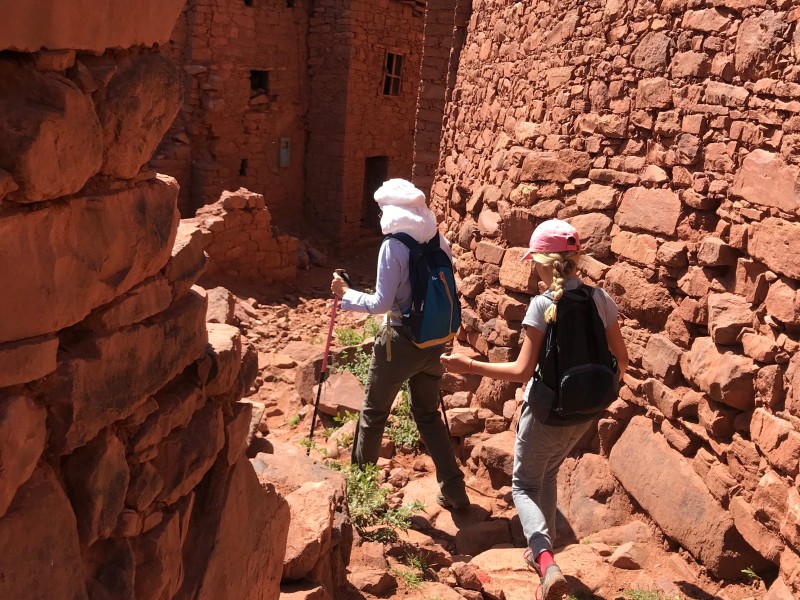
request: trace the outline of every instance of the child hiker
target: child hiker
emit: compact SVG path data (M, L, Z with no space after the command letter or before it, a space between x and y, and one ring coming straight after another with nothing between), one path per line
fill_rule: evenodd
M613 390L607 393L612 399L628 364L628 355L617 320L618 307L602 289L584 286L576 273L582 249L577 231L565 221L553 219L541 223L532 234L528 250L522 260L532 258L538 278L550 287L548 292L532 298L524 320L525 336L518 358L514 362L492 363L476 361L459 353L441 357L446 369L458 373L469 373L528 384L517 428L512 483L512 493L528 545L523 557L541 577L541 600L557 600L567 593L567 582L554 560L553 549L557 503L557 472L564 459L588 429L603 406L577 416L566 414L552 416L553 391L543 384L541 373L546 352L553 346L546 343L548 327L554 325L559 312L571 305L571 298L582 291L587 299L583 303L596 323L599 338L604 337L608 348L601 348L607 357L609 349L616 361L617 372L607 369ZM562 369L572 354L581 354L585 348L577 348L572 352L559 343L555 361L557 372L560 355ZM557 404L563 408L571 403L581 404L582 399L570 398L570 388L562 384ZM562 332L570 332L568 321L576 313L564 312L559 322L558 341L562 342ZM585 325L576 328L588 337ZM597 311L591 309L592 300Z
M403 326L402 318L412 306L412 289L409 259L412 253L407 243L418 250L418 243L436 251L439 260L452 274L452 257L446 240L438 232L435 214L427 207L424 193L404 179L390 179L373 194L382 211L380 223L384 235L398 235L401 239L390 237L385 238L379 250L375 294L368 294L350 289L342 278L335 272L330 290L342 300L341 309L380 315L388 313L375 339L366 390L352 448L352 462L360 466L377 461L383 432L394 400L405 381L409 382L409 403L412 414L425 445L434 463L440 489L436 501L446 508L463 509L469 506L463 474L455 460L448 431L438 410L440 382L445 370L439 360L446 344L435 339L427 344L414 343ZM451 278L452 290L446 291L451 303L449 309L452 317L455 285ZM445 322L442 327L449 333L449 323ZM414 239L404 238L403 233Z

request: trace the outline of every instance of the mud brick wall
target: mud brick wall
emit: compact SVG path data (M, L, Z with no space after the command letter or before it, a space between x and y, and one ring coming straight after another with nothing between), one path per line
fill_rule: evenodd
M240 282L255 282L266 285L278 282L293 282L296 275L298 239L288 236L273 236L270 211L266 208L264 196L241 188L235 192L224 191L218 202L205 206L198 211L196 218L182 220L182 226L199 231L202 246L209 259L205 276L211 280L224 280Z
M598 424L593 447L604 456L624 490L674 540L719 577L738 577L742 568L773 569L800 593L800 469L800 352L800 260L800 7L788 0L708 0L520 2L481 0L472 3L472 14L447 110L442 150L432 196L454 248L465 308L461 339L496 361L515 356L524 308L539 284L528 266L517 261L536 224L557 216L575 224L592 253L583 267L586 280L603 286L619 303L632 364L619 400ZM516 388L483 380L471 401L500 415Z
M206 291L193 285L206 263L199 231L179 227L177 181L143 168L180 107L182 93L178 67L158 52L183 4L168 0L137 2L135 11L124 2L43 1L0 6L0 198L0 545L0 598L49 598L53 600L203 598L277 598L289 515L288 503L266 482L261 485L244 453L252 405L239 401L257 374L257 355L236 328L206 323Z

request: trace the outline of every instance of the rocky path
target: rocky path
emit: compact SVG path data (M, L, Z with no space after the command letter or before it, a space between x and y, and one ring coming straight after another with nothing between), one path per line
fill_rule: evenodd
M386 501L393 507L418 501L425 507L411 518L411 528L389 543L355 539L348 567L346 595L353 598L461 599L520 600L537 598L538 579L522 561L523 538L507 484L499 486L479 458L464 467L472 506L458 513L441 509L434 501L437 488L431 460L424 452L412 452L385 441L379 466L381 479L391 490ZM304 454L310 425L313 397L313 372L303 380L301 365L320 355L327 334L331 305L328 287L332 265L304 270L294 286L271 290L234 289L235 295L218 288L210 292L211 312L243 329L259 355L259 375L251 399L264 409L250 448L251 458L258 452ZM557 559L570 583L570 600L595 598L644 600L703 599L739 600L762 598L774 600L791 597L772 590L768 596L762 580L728 585L708 578L690 556L661 535L634 507L626 507L625 524L603 529L602 514L598 514L596 532L558 550ZM313 456L322 462L347 462L354 423L339 424L323 413L314 435ZM323 390L323 403L333 407L355 407L361 403L361 386L349 373L343 382L332 377ZM457 438L459 455L468 457L477 442L494 437L498 447L513 445L513 432L488 433L485 421L479 429L474 423L463 431L475 433ZM358 288L372 285L374 250L350 260L350 275ZM335 328L347 331L363 332L365 316L339 312ZM282 600L322 598L319 589L287 586ZM450 397L448 405L452 428L462 431L465 413ZM334 350L343 347L335 336Z

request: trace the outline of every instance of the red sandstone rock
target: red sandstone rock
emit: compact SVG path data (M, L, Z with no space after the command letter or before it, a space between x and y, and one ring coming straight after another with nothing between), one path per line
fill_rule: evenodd
M800 433L796 432L789 422L772 415L762 408L757 408L754 413L750 425L750 433L753 440L766 456L770 464L792 477L798 474L798 460L800 460Z
M557 152L531 152L525 156L522 164L521 173L521 181L550 181L566 183L577 177L585 177L589 171L589 157L587 153L570 150L561 150Z
M674 305L673 301L670 295L664 288L647 282L635 267L622 263L618 263L606 273L606 280L603 287L615 300L625 312L645 323L651 323L661 327L665 322Z
M129 416L148 396L161 388L190 363L203 355L207 341L205 326L205 298L194 293L186 296L163 313L161 319L152 323L135 325L110 334L67 345L70 354L61 361L55 374L48 384L46 402L55 412L52 445L63 452L83 444L112 422ZM71 407L70 412L62 412L66 407Z
M718 401L740 410L748 410L753 407L754 397L753 381L757 369L750 359L729 352L721 353L710 337L700 337L695 339L689 352L681 356L681 368L686 379Z
M511 538L508 522L504 520L491 520L471 525L458 530L455 541L458 554L475 556L488 549L498 544L509 543Z
M4 548L14 550L0 553L0 571L4 574L0 580L0 598L49 598L55 600L87 600L81 556L74 514L67 498L60 486L55 474L49 466L44 465L36 470L29 481L21 487L13 503L0 521L0 545Z
M56 355L58 347L58 339L49 335L36 338L0 344L0 388L28 382L38 379L54 371L56 367Z
M238 375L241 364L242 350L242 339L239 330L235 327L223 324L208 323L206 327L208 334L208 353L212 360L212 367L211 374L206 383L206 393L209 397L222 394L232 389Z
M46 413L30 399L22 396L12 396L0 401L0 465L2 465L2 478L0 478L0 519L7 510L19 488L30 478L44 449L46 436L45 421Z
M653 77L639 80L636 98L636 104L637 108L668 108L672 106L672 95L669 81L661 77Z
M225 441L222 412L220 408L210 403L195 414L185 428L175 430L158 445L158 453L151 463L157 469L165 484L157 498L169 506L191 491L200 481L212 466Z
M779 564L779 558L784 546L779 537L771 532L755 519L755 511L740 495L731 499L730 505L730 511L737 529L751 546L769 561L775 564Z
M663 336L656 334L649 337L642 360L642 366L668 386L672 386L679 382L680 375L680 369L679 365L680 359L683 353L681 349Z
M669 536L674 538L716 575L722 577L732 577L743 568L760 558L744 541L736 530L732 520L710 495L703 481L692 469L687 461L668 446L661 436L653 433L649 420L643 417L635 417L611 451L610 462L612 471L625 488ZM668 497L660 493L665 486L674 492ZM675 483L670 485L664 478L670 477ZM654 470L651 465L660 465L660 469ZM692 510L686 511L685 506L691 506Z
M725 293L719 294L713 293L708 295L708 325L711 338L717 345L732 345L737 343L743 328L751 326L753 321L753 314L749 303L742 297L735 294Z
M324 482L307 482L286 497L291 512L289 534L287 541L282 580L298 580L308 575L323 555L330 550L332 526L332 521L334 514L336 489Z
M82 543L89 546L99 539L109 537L117 524L117 520L123 508L130 478L129 468L126 462L125 448L119 438L112 434L102 434L70 455L65 464L65 478L71 502L75 510L78 523L78 532Z
M752 223L750 240L748 246L752 256L761 261L774 271L795 279L800 279L800 262L794 259L800 252L800 224L772 217L768 217L762 221Z
M573 225L579 233L582 245L590 250L595 257L599 258L605 258L610 255L612 222L609 217L601 213L585 213L570 218L566 220Z
M646 266L653 267L655 266L658 247L657 239L647 234L639 234L622 230L611 238L611 251L618 256Z
M537 283L538 279L530 261L520 262L520 258L527 248L509 248L505 252L500 270L500 284L509 289L526 294L532 295L538 292Z
M245 600L270 600L278 597L289 521L289 508L283 497L270 485L260 485L248 460L242 456L233 467L216 468L207 482L206 500L202 510L194 509L185 543L185 576L183 585L177 597L204 600L218 600L227 596Z
M779 279L772 283L766 296L766 300L765 305L768 313L775 318L788 327L794 329L800 326L800 293L796 288L797 286L789 280Z
M485 466L494 487L498 488L504 485L510 485L513 466L513 451L515 439L515 433L512 431L507 431L491 437L480 445L479 453L480 461Z
M731 192L732 195L762 206L775 207L791 214L796 214L800 208L800 169L794 166L788 165L781 155L758 149L748 153L737 172Z
M770 57L769 48L773 47L780 34L783 18L783 14L768 10L759 15L746 18L740 26L736 38L735 63L736 73L751 80L768 74L769 70L765 63Z
M102 133L91 97L85 95L71 82L59 75L39 73L25 69L9 61L0 61L0 136L4 141L0 153L0 166L11 174L18 189L11 192L9 198L18 202L36 202L78 192L100 169L103 149Z
M342 415L346 412L359 412L364 398L364 389L357 377L348 371L341 371L333 374L324 382L319 407L320 412L333 416ZM317 393L315 385L314 394L315 399Z
M681 209L680 199L672 192L668 190L650 190L643 188L632 188L625 193L616 215L615 221L619 226L636 230L641 230L668 235L674 235Z
M177 299L189 290L206 268L208 258L203 251L202 233L200 229L190 221L182 220L179 224L178 229L170 258L163 272L170 284L172 291L173 299Z
M0 313L17 315L15 319L4 319L0 324L0 341L11 341L57 331L82 319L95 307L105 304L161 269L167 262L178 218L175 208L176 185L171 177L150 180L131 189L99 196L74 199L67 203L49 206L32 211L13 211L0 218L0 280L7 283L0 300Z

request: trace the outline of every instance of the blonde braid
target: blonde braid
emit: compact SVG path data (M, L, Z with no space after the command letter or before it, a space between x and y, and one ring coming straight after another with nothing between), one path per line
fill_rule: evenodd
M564 293L564 277L574 274L577 270L577 265L581 256L581 252L573 252L555 253L537 253L533 255L533 259L537 262L552 268L553 272L553 280L550 286L551 295L553 302L545 311L545 322L550 323L555 322L557 314L557 304Z

